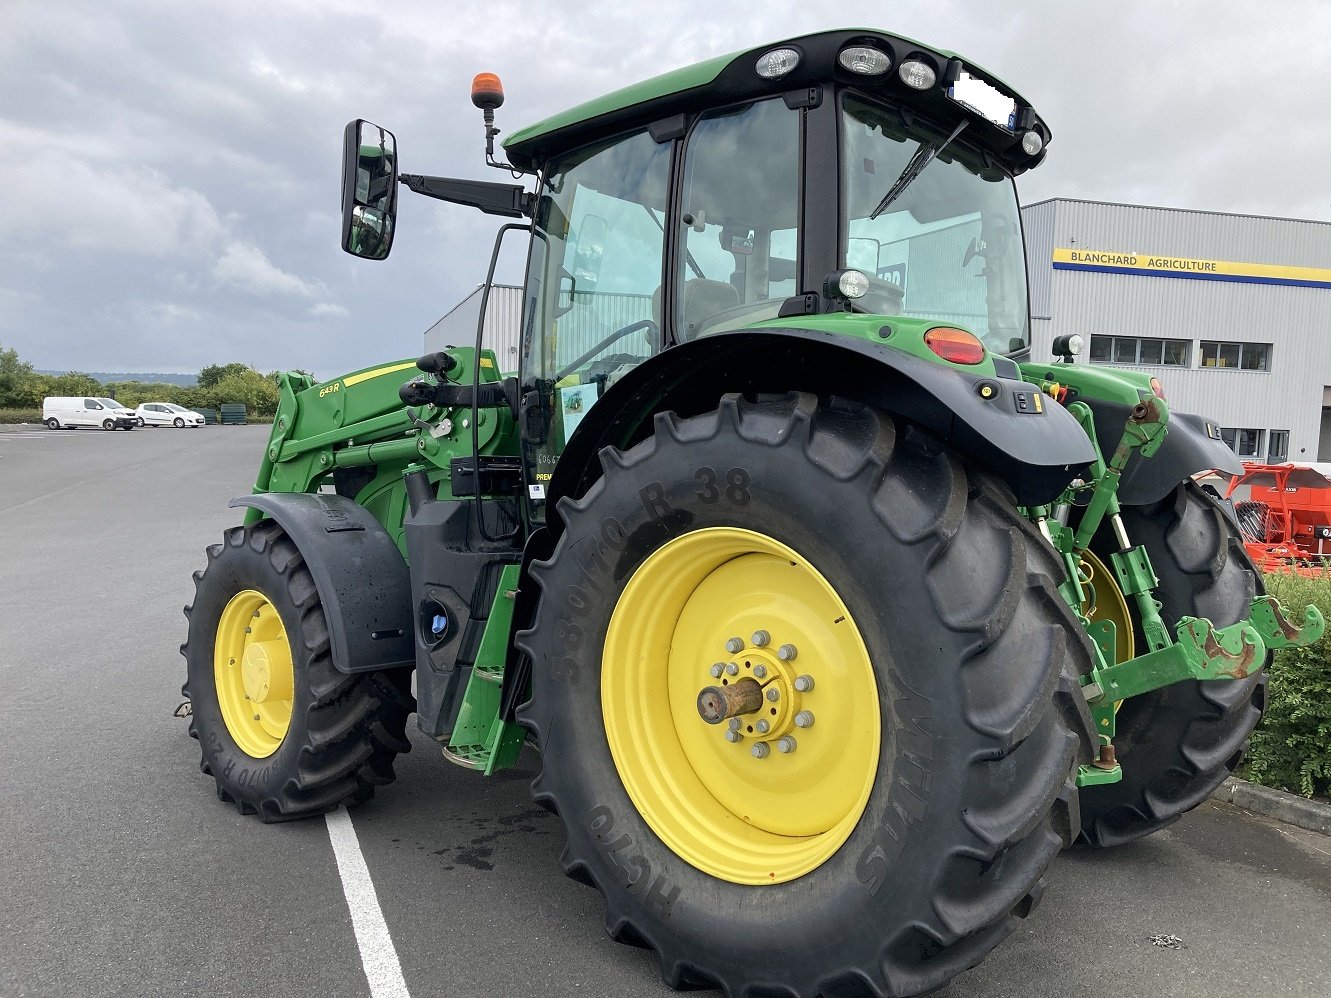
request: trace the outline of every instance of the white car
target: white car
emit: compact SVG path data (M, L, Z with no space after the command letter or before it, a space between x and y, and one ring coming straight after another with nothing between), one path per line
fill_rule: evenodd
M204 417L199 413L169 402L148 402L139 405L135 411L138 426L168 426L197 428L205 423Z

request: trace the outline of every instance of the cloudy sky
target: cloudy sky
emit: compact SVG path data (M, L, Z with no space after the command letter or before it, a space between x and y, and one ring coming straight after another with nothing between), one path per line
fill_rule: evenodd
M1007 80L1032 101L1055 133L1045 165L1018 181L1024 202L1058 196L1331 220L1331 2L996 0L906 0L826 4L709 0L578 2L570 0L222 0L0 0L0 141L6 238L0 238L0 344L42 369L194 372L206 364L242 361L264 369L299 366L323 377L419 352L422 332L483 279L496 221L475 211L403 194L393 255L385 262L356 261L338 248L341 128L358 116L394 129L404 170L500 181L504 175L484 167L481 122L467 95L475 72L498 72L509 97L498 118L506 132L614 88L707 57L827 27L876 26L960 53Z

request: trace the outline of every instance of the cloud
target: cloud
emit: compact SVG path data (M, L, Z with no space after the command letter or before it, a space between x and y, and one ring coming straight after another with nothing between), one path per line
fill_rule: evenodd
M219 285L258 295L313 297L319 292L317 286L275 266L257 245L236 242L228 244L212 268L212 275Z
M321 302L314 305L307 311L312 318L346 318L350 316L350 311L342 305L328 302Z

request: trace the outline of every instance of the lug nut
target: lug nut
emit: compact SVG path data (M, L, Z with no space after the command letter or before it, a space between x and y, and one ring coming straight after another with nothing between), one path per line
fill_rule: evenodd
M751 752L752 756L758 759L766 758L770 752L769 746L764 742L758 742L751 747Z
M737 675L739 668L736 662L731 662L725 665L725 673L731 676Z
M753 667L753 673L756 678L761 679L765 678L767 674L766 666L758 664Z
M765 647L770 641L770 635L768 631L760 629L754 632L751 637L752 644L756 647Z
M759 719L755 725L755 729L761 734L765 734L771 729L768 721L764 719Z
M745 646L744 642L741 638L736 636L731 638L726 641L725 646L726 650L731 654L735 654L741 651Z
M808 710L801 710L794 716L794 722L797 727L806 728L813 726L815 718L812 712Z
M797 743L794 737L788 735L780 738L777 742L777 747L780 752L785 753L792 753L797 747Z
M779 659L783 661L792 661L796 659L798 654L797 647L790 643L781 645L777 653Z
M725 670L725 664L719 662L712 665L709 671L712 678L720 678L723 674Z
M733 717L729 719L728 726L730 730L737 731L741 725L740 717Z
M780 691L774 685L766 690L766 699L770 702L777 702L780 698Z
M793 684L796 691L801 692L808 692L814 689L814 679L809 675L803 674L796 677Z
M728 742L736 743L742 740L742 735L737 730L729 729L725 733L725 737Z

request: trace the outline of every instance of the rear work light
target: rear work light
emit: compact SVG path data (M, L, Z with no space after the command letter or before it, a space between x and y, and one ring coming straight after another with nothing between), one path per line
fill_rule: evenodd
M985 356L985 348L981 341L971 333L964 330L950 327L937 327L928 331L924 337L925 344L939 357L953 363L969 365L981 363Z

